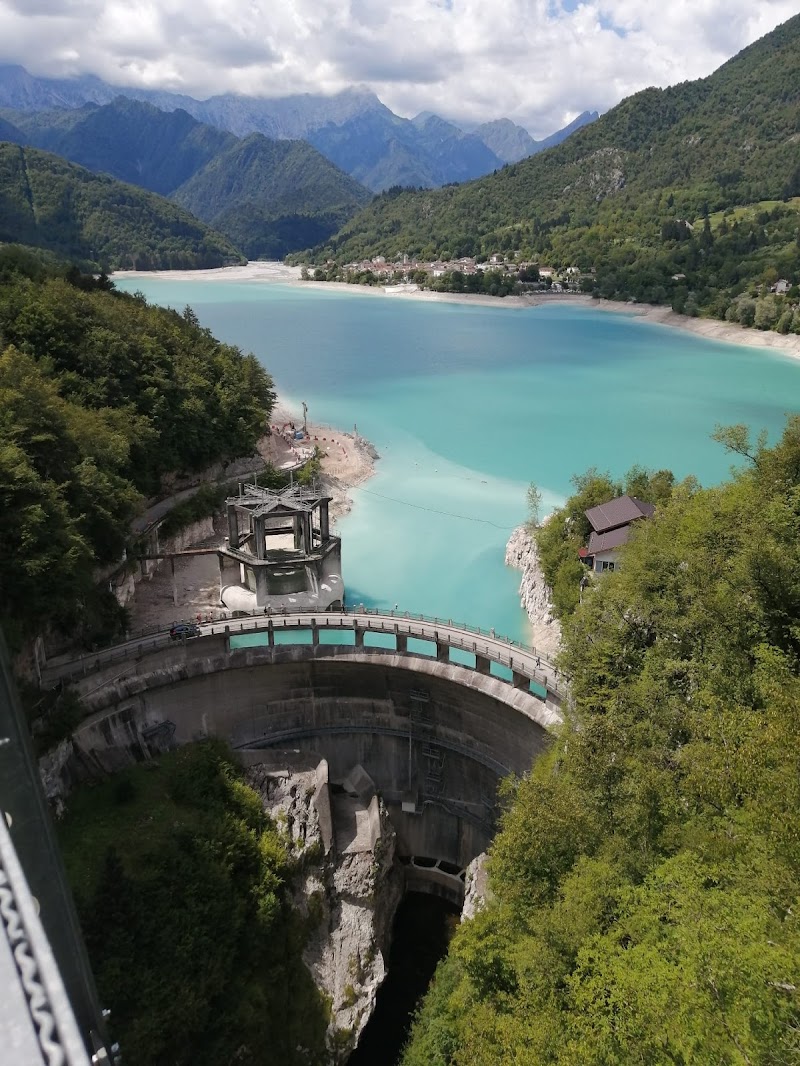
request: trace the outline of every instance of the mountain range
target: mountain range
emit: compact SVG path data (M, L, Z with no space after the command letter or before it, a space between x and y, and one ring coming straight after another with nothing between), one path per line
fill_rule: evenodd
M534 140L525 129L504 118L469 131L428 112L411 119L401 118L384 105L375 94L364 88L351 88L334 95L305 94L273 99L224 94L201 101L182 94L110 85L93 76L57 79L35 77L18 65L0 66L0 107L16 112L37 112L81 108L86 104L107 105L121 95L151 104L163 111L182 110L199 121L243 138L255 132L274 140L305 140L374 193L397 185L430 187L477 178L550 146L597 118L597 112L584 112L568 126L542 141Z
M410 191L384 193L348 223L334 239L310 255L316 263L332 257L344 263L372 256L459 257L519 249L522 258L595 272L603 294L666 301L675 289L693 292L699 306L709 306L723 290L722 310L756 278L773 269L786 279L800 278L800 246L796 242L800 188L800 16L794 17L723 65L709 77L663 89L650 88L633 95L559 145L469 184L429 191L423 194Z
M88 103L76 109L39 112L14 112L10 139L47 150L97 172L104 173L172 199L228 237L249 258L282 258L289 252L327 239L372 197L369 191L302 140L271 140L258 133L243 138L199 122L183 110L165 112L148 103L120 97L105 105Z

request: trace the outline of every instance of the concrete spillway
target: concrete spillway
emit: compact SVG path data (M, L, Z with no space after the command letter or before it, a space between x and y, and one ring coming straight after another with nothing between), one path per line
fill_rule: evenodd
M330 782L343 781L355 765L363 766L384 798L397 833L399 854L405 858L408 886L434 892L460 902L463 869L487 845L495 829L497 781L506 774L524 774L548 742L548 727L557 721L558 692L543 687L537 696L527 675L543 679L543 663L533 654L442 624L431 628L433 654L410 654L407 634L396 631L395 647L367 647L363 632L386 632L381 618L357 618L361 634L349 645L321 643L318 635L301 644L300 630L308 637L309 619L295 621L298 643L275 643L273 620L248 623L264 630L264 644L245 648L232 647L232 626L180 643L156 640L148 646L130 645L95 662L79 683L89 715L73 736L82 766L108 770L149 758L168 747L210 736L223 737L238 751L301 749L327 759ZM492 673L489 659L510 663L508 682ZM452 648L462 654L472 646L474 667L450 660Z

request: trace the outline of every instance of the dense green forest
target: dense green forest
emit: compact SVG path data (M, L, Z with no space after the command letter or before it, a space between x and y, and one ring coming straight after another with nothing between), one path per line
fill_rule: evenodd
M73 793L67 818L59 825L59 835L102 1004L111 1009L111 1025L129 1066L221 1066L238 1063L254 1066L322 1066L327 1060L324 1041L329 1009L300 958L309 922L292 909L289 887L300 862L264 814L260 797L244 782L241 770L221 743L207 742L180 750Z
M4 119L0 117L0 141L4 141L17 144L25 143L26 137L20 130Z
M314 148L302 141L272 141L260 134L252 134L220 153L172 194L177 202L224 233L249 257L279 258L315 239L326 239L372 198L370 192L330 162Z
M531 529L536 542L540 564L545 581L550 590L554 613L557 618L564 619L574 611L579 603L582 579L586 573L586 568L579 558L579 549L587 544L592 530L584 511L624 494L661 506L669 500L674 484L674 477L670 470L661 470L653 473L634 465L622 481L616 481L607 474L593 469L571 479L575 491L562 508L555 509L548 517L547 521L539 524L534 515ZM529 488L529 498L538 501L539 495L536 485Z
M157 195L89 171L43 151L0 142L0 244L7 242L45 248L65 258L110 269L197 269L244 262L240 252L224 237L180 207Z
M575 1066L710 1064L770 1066L800 1062L800 745L800 417L793 416L776 447L750 442L743 426L717 432L741 464L726 485L702 490L693 478L673 485L670 475L632 471L629 489L646 478L661 498L655 518L641 524L624 550L622 568L589 585L576 609L564 612L562 668L570 678L572 702L563 732L528 777L507 788L507 809L490 854L491 900L477 918L461 925L414 1026L403 1066ZM576 514L615 484L590 470L563 511Z
M0 249L0 621L12 643L51 624L67 627L87 641L104 622L93 577L95 569L121 559L130 521L167 472L200 470L212 462L252 453L274 403L273 382L255 358L219 341L199 325L189 309L183 314L148 305L143 298L115 292L108 279L54 266L49 259L9 245Z
M350 262L381 254L390 261L406 253L421 260L518 252L520 258L559 268L575 265L586 274L585 288L604 297L669 303L685 314L705 313L735 320L740 296L750 316L751 289L761 295L779 278L800 283L800 216L796 197L800 196L800 16L796 16L722 66L711 77L662 90L650 88L629 98L560 145L475 182L434 191L390 189L347 224L335 238L310 252L312 262ZM776 328L790 307L767 304L762 328Z
M272 140L258 133L241 139L231 133L200 122L183 110L162 111L148 103L120 97L106 105L33 113L5 112L17 130L9 139L27 142L86 167L170 198L229 238L249 258L282 258L289 252L326 240L371 199L371 193L304 140Z

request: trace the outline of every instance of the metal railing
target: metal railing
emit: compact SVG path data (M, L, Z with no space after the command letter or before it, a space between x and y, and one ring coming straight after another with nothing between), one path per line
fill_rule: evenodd
M323 617L329 613L311 607L305 608L255 610L250 612L227 612L216 609L188 618L175 619L172 625L156 625L144 627L128 633L125 643L159 635L169 634L173 624L196 624L202 627L207 625L232 624L243 619L270 619L277 620L284 617L307 616ZM436 625L444 625L469 632L520 649L526 653L546 659L536 648L504 635L497 635L493 629L487 630L465 622L401 610L387 610L359 606L355 608L344 608L329 614L333 616L361 617L368 616L413 621ZM98 649L97 654L101 654L105 649Z
M466 623L455 623L450 619L391 610L387 612L361 607L354 610L327 613L310 610L253 612L249 616L237 611L237 617L197 623L200 637L231 636L279 630L304 632L322 629L350 632L361 631L417 639L431 643L437 643L488 659L498 665L523 675L560 698L565 698L567 681L552 663L533 647ZM148 633L115 646L87 654L70 661L44 668L43 675L53 681L76 679L118 662L139 657L158 649L173 646L170 628L153 627ZM406 654L433 659L436 655L407 648ZM187 642L187 637L181 636L180 643ZM381 650L370 645L370 650ZM361 618L366 624L358 625Z

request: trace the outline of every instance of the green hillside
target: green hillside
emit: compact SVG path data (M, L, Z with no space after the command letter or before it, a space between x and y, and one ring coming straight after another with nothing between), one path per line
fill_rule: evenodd
M118 179L167 196L203 167L218 153L236 143L234 135L201 123L182 110L163 112L149 104L121 97L104 106L88 105L76 109L28 113L5 113L11 122L17 125L31 145L54 153L93 171L106 173Z
M641 469L630 472L629 483L659 488L657 515L637 528L617 571L589 584L565 625L562 667L571 680L572 708L561 735L527 778L506 790L507 811L490 853L490 902L476 918L461 925L415 1025L402 1066L691 1066L775 1066L799 1062L800 904L800 630L800 418L794 417L774 450L748 442L744 426L717 435L739 453L745 468L724 486L701 491L693 478L673 487L665 471L649 479ZM582 508L600 488L604 500L618 488L593 471L575 481L580 493L552 518L568 540Z
M795 215L785 212L780 201L800 194L800 16L795 17L724 65L710 77L663 90L648 89L631 97L560 145L471 184L424 192L393 190L380 197L347 224L333 240L313 251L314 262L332 257L343 263L370 255L444 257L519 251L521 257L557 267L572 265L596 272L596 287L602 295L666 302L695 295L689 305L724 314L731 299L757 280L763 258L775 258L778 274L800 281ZM704 234L704 215L766 200L779 201L768 219L759 217L736 235L725 232L712 267L706 261L718 233ZM769 251L750 260L751 245Z
M369 191L325 159L318 151L302 141L272 141L259 134L252 134L221 152L173 194L177 202L223 232L250 257L281 258L304 243L303 238L324 239L336 230L372 197Z
M125 1050L125 1066L324 1066L332 1061L324 1043L330 1008L303 962L302 951L314 921L292 906L305 878L303 856L291 846L288 835L264 816L262 796L248 785L238 759L218 741L189 745L71 792L68 815L59 823L59 835L98 989L113 1017L114 1033Z
M17 144L25 143L26 138L23 132L11 123L0 116L0 142L4 141Z
M166 112L144 102L120 97L107 105L37 113L3 112L10 122L20 126L18 139L57 154L83 166L171 198L227 236L250 257L282 258L290 252L327 239L372 198L370 192L303 141L273 141L258 133L241 140L232 134L198 121L182 109Z
M120 561L131 519L160 487L162 475L177 470L201 470L211 463L253 453L274 401L270 378L254 357L215 340L191 315L149 306L142 299L115 292L107 279L49 266L47 258L8 245L0 248L0 623L13 643L52 624L68 629L88 643L114 637L115 611L107 618L102 611L116 602L95 587L96 568Z
M215 267L242 261L242 257L228 240L174 204L154 194L89 171L43 151L0 142L0 242L13 242L48 249L66 258L101 264L106 268L179 269Z

